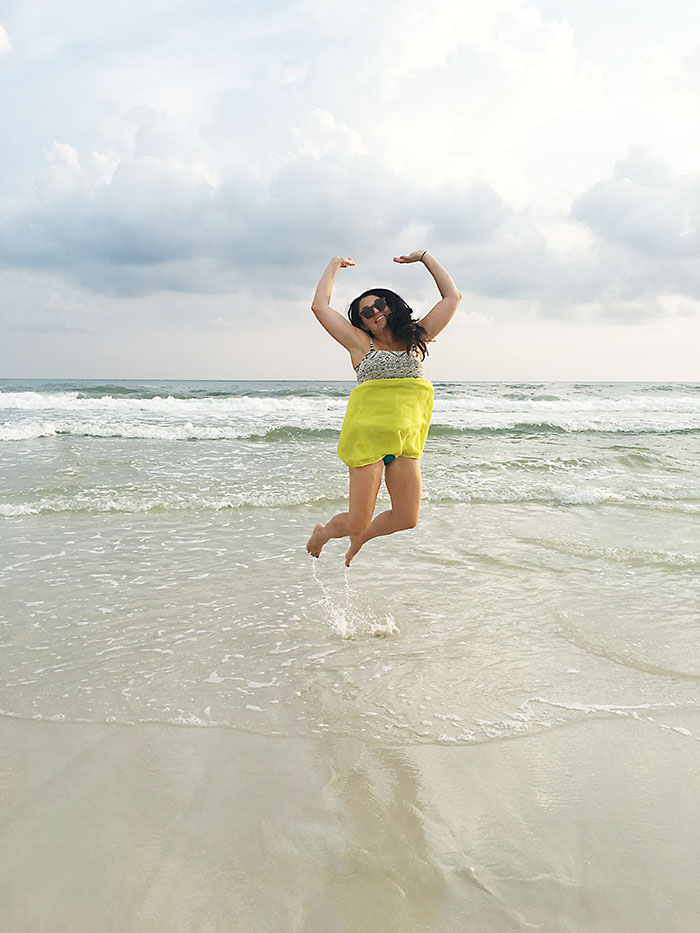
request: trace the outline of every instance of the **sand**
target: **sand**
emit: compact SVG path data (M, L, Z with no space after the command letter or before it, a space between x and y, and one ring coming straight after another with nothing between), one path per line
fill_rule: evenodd
M526 930L695 931L700 910L697 869L700 852L700 744L694 738L640 721L604 716L540 734L459 747L420 745L393 747L335 735L288 739L219 728L79 724L2 719L0 926L11 931L361 931L503 931ZM686 766L667 769L666 758Z

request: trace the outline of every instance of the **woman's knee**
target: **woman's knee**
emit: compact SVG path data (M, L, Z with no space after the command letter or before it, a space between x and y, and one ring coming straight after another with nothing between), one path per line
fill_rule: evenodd
M408 530L416 527L418 520L418 515L416 514L414 515L408 515L399 519L400 525L400 530Z
M358 536L364 533L370 524L370 520L368 520L364 517L360 516L353 516L351 513L348 517L347 525L348 535L353 537Z

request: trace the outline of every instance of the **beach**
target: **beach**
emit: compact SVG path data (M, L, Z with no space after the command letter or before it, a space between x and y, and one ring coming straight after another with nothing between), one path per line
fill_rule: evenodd
M340 734L314 738L269 737L231 730L152 725L133 726L3 721L3 853L0 860L4 928L26 930L379 930L693 930L700 902L696 881L698 853L697 743L679 745L679 736L643 721L610 715L517 739L455 748L431 745L392 747Z
M350 383L270 383L4 380L0 382L0 629L2 644L1 921L12 930L427 930L694 930L700 906L695 879L700 839L700 660L700 385L666 383L437 383L433 422L423 458L423 497L418 528L369 542L346 570L343 541L330 541L317 562L304 551L312 527L345 507L348 474L334 452Z

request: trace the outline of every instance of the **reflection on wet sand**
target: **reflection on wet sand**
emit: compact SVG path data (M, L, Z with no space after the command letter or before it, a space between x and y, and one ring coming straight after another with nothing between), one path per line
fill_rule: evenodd
M700 767L698 742L639 720L615 717L518 739L458 747L421 745L394 747L339 734L304 738L257 736L228 729L77 724L0 719L0 738L5 754L0 795L0 919L3 929L66 931L218 930L313 931L464 931L632 929L650 933L667 928L670 915L678 931L694 930L700 902L695 876L700 803L688 776ZM684 768L666 768L670 756Z

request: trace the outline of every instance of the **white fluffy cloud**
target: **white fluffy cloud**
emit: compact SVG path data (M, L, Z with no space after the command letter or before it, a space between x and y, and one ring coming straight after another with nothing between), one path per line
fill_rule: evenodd
M338 122L331 113L322 109L314 109L308 113L299 127L294 127L292 131L298 142L298 150L301 155L309 155L315 158L320 158L332 152L338 152L350 155L355 154L366 154L367 150L361 135L343 123Z
M9 52L12 51L12 44L6 29L0 24L0 57Z
M407 181L431 189L448 182L464 189L476 181L486 181L512 203L522 206L531 197L530 181L517 151L543 124L593 107L600 94L600 69L578 63L573 33L567 23L542 19L535 5L518 0L476 0L467 4L444 0L428 5L418 0L347 4L337 0L306 0L301 7L314 19L324 40L315 59L316 74L323 79L323 94L350 124L361 133L370 153Z
M665 110L692 123L700 123L700 49L696 49L690 56L674 56L662 47L658 46L650 50L642 72L642 81L643 89L652 104L661 110Z

